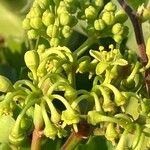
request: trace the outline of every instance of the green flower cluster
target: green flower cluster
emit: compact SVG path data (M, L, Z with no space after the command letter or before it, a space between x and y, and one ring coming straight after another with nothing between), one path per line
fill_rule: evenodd
M2 94L0 97L0 116L11 115L15 122L8 137L10 143L18 146L24 142L32 133L34 129L41 131L41 135L47 138L55 140L56 137L62 138L72 131L77 132L80 130L79 125L81 122L85 122L92 126L91 133L105 136L109 140L113 143L117 150L123 149L126 147L133 149L139 149L144 142L144 138L149 140L149 132L150 128L149 121L150 112L148 95L144 78L145 71L150 68L150 40L148 40L146 48L148 59L147 65L144 68L139 61L137 55L133 52L129 50L123 52L115 45L107 45L104 47L99 44L100 38L111 37L119 44L126 35L127 28L123 24L127 18L123 11L117 11L116 6L110 0L107 4L102 0L35 0L23 23L24 28L27 30L28 38L33 39L43 36L50 42L50 47L46 48L45 44L40 44L34 49L27 51L24 56L25 63L28 70L28 79L19 80L12 84L10 80L4 76L0 76L0 91ZM69 38L73 31L81 22L86 25L82 29L87 37L86 41L74 51L63 44L65 38ZM78 88L78 75L80 74L82 78L87 78L91 83L89 90ZM131 137L135 140L129 145L127 145L126 139ZM87 50L86 55L81 55Z
M0 80L3 81L3 86L1 86L0 91L4 93L1 97L0 108L1 115L8 115L10 111L13 117L15 111L18 110L16 121L9 136L9 141L13 144L18 145L22 144L33 131L33 127L39 130L42 130L45 137L55 140L56 136L60 138L67 136L69 127L74 129L75 132L78 132L78 123L85 121L94 126L102 123L104 132L103 135L115 145L117 140L122 133L122 129L129 131L127 133L133 132L138 132L138 127L136 130L135 124L142 115L146 120L144 130L149 129L147 122L149 119L148 115L150 111L147 104L149 100L142 94L145 90L143 79L144 79L143 68L137 60L130 62L137 56L129 51L121 55L120 50L111 45L109 47L111 51L106 51L104 47L100 46L99 51L95 50L90 50L89 55L78 58L66 47L59 46L54 48L43 49L43 45L39 45L38 50L31 50L26 52L24 57L26 65L30 71L29 74L29 80L19 80L13 85L7 77L0 76ZM76 74L79 73L84 74L88 72L93 83L90 91L81 89L77 90L75 87L76 81ZM65 107L65 109L61 111L53 102L55 100L60 101ZM82 102L86 100L90 107L83 112ZM99 134L96 126L93 134ZM120 73L122 70L126 69L125 73L121 75ZM149 44L147 44L147 54L149 49ZM144 126L139 121L138 126ZM134 110L131 108L136 103ZM131 88L131 82L134 83ZM133 96L135 101L133 104Z
M78 31L79 28L84 34L88 37L95 34L97 38L108 37L112 37L118 44L127 36L128 32L127 27L122 24L127 20L126 14L122 11L116 11L116 5L111 2L111 1L105 4L104 0L95 0L91 1L87 0L82 1L76 0L72 1L62 0L52 1L54 0L35 0L29 12L23 22L23 26L26 31L27 29L27 34L29 39L36 39L41 36L45 38L49 41L51 46L54 47L60 45L64 45L64 41L71 36L74 31ZM84 24L84 26L81 25Z

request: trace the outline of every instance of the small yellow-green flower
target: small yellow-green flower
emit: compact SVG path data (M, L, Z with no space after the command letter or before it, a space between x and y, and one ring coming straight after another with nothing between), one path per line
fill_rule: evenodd
M66 110L62 112L62 114L61 118L65 123L69 125L79 123L80 122L80 118L78 113L76 111L72 110Z

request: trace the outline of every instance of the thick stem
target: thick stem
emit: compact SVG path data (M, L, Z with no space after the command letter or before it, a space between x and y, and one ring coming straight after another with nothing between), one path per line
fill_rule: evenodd
M77 144L79 144L82 140L86 139L89 135L91 130L90 126L85 122L81 122L78 126L78 132L75 132L73 131L63 146L62 146L60 150L73 150Z
M118 0L118 1L122 7L128 15L132 23L134 29L137 45L138 45L139 55L140 60L144 67L147 64L148 60L146 53L146 48L144 39L143 35L142 26L140 22L139 18L135 11L124 1L126 0ZM145 75L145 79L146 81L148 94L150 95L150 69L148 69L147 71L146 69ZM149 3L148 4L149 6Z
M32 136L31 150L41 150L41 144L42 136L42 132L38 129L34 129Z
M77 57L81 56L88 48L96 42L97 38L98 37L93 36L91 37L90 37L77 49L73 52L73 53L77 55Z

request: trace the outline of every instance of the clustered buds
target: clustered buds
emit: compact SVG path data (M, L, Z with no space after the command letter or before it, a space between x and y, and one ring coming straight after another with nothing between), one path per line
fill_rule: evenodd
M92 2L86 1L85 2L79 1L68 1L64 0L52 2L50 2L47 0L38 0L33 3L33 5L30 11L27 15L23 22L23 26L26 31L27 29L27 34L30 40L31 39L37 39L37 37L42 37L46 38L49 42L51 47L55 47L59 45L64 44L65 39L67 39L71 36L73 32L72 27L76 30L76 26L78 31L78 22L80 25L80 20L85 22L85 25L87 25L87 28L85 30L86 34L97 34L98 30L101 34L102 31L107 33L107 37L111 36L118 43L119 43L125 38L128 32L122 31L126 34L119 34L112 36L111 32L108 34L108 30L113 27L114 24L117 23L123 24L127 19L125 13L123 12L115 11L117 10L116 6L112 1L108 2L104 7L104 1L102 0L90 1Z

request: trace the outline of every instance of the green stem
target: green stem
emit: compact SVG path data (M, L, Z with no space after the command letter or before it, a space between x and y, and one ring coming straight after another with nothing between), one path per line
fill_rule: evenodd
M68 74L68 79L69 83L73 86L72 87L76 88L75 76L75 72L73 67L72 69Z
M37 50L39 42L40 36L38 36L36 40L35 46L34 49Z
M63 47L61 51L60 47L54 47L52 48L51 48L44 52L41 56L41 60L42 60L47 57L53 54L57 54L60 58L66 58L63 52L62 53Z
M47 94L50 95L52 94L56 87L57 88L59 86L65 86L63 87L68 86L66 82L57 82L55 83L48 89Z
M59 100L65 105L66 109L70 110L71 111L72 111L72 107L71 106L68 102L64 97L57 94L53 94L52 97L58 99Z
M117 146L115 150L125 150L126 142L127 135L129 131L128 130L127 128L126 131L125 129L121 137Z
M103 110L102 110L100 102L98 97L96 93L94 92L93 92L90 94L94 97L95 103L95 107L96 111L102 112L103 114Z
M136 126L136 132L135 130L136 134L135 132L135 138L132 145L132 149L136 149L135 148L138 144L139 143L142 132L141 126L138 124L134 125Z
M140 137L140 139L138 143L138 144L134 150L142 150L142 148L145 137L144 133L142 133Z
M141 63L137 62L134 67L134 68L129 76L128 75L127 81L128 83L132 81L134 78L139 69L140 65L140 64Z
M27 80L21 80L17 81L14 85L14 89L15 87L16 89L23 85L24 85L28 86L31 90L35 92L36 90L37 92L37 89L33 84L31 81Z
M87 99L91 96L89 95L82 95L78 97L71 105L71 106L73 109L77 107L77 106L82 100Z
M53 98L52 99L46 96L45 97L44 95L43 100L44 98L47 103L51 113L51 118L52 122L57 123L60 121L60 115L57 111L55 107L52 102Z
M42 110L42 114L45 125L46 126L52 126L52 122L50 120L46 111L45 104L45 102L42 102L41 105Z
M98 118L97 119L101 121L99 122L112 122L117 124L123 127L124 128L128 127L127 126L126 122L123 120L119 120L119 119L107 116L102 115Z
M77 58L78 57L83 54L86 50L96 42L97 38L98 37L92 36L90 36L80 47L73 52L76 56L77 54Z
M16 134L16 132L17 134L20 128L20 124L23 117L28 109L37 102L39 101L34 97L36 99L33 99L33 96L35 96L35 92L33 95L33 93L26 98L27 99L29 99L26 101L29 101L25 106L21 112L18 116L16 120L15 125L12 131L12 132Z
M105 78L106 79L102 82L105 83L110 83L112 79L111 78L110 71L106 69Z
M96 85L95 87L94 85L93 91L95 91L99 90L101 93L103 97L103 104L102 104L104 111L113 111L114 109L114 103L111 99L109 94L107 90L106 90L100 85Z

